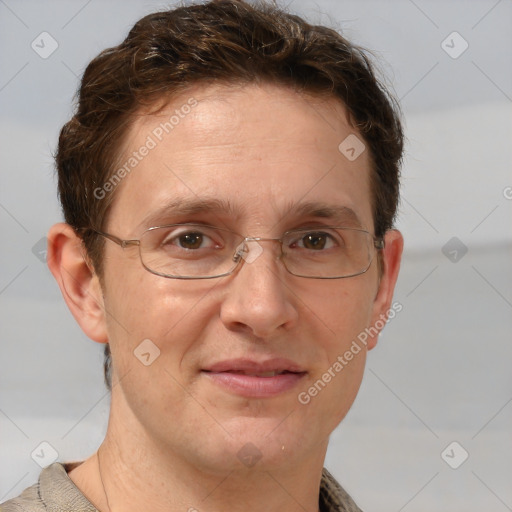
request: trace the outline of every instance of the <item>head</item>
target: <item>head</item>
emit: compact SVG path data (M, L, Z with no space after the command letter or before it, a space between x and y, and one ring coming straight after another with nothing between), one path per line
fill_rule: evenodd
M397 208L403 137L396 104L376 77L367 55L333 30L311 24L269 5L254 6L242 1L222 0L152 14L138 21L122 43L101 53L89 64L83 76L75 116L62 128L56 157L60 197L68 229L56 228L50 236L50 265L78 322L92 339L106 344L105 375L108 386L119 387L117 403L159 441L174 447L188 435L178 426L161 426L162 418L183 410L180 420L202 431L211 423L222 423L218 438L232 437L234 450L244 439L262 448L262 433L267 434L285 409L298 408L292 419L268 439L267 459L274 460L273 447L283 445L293 431L306 438L320 425L324 438L341 421L355 398L362 377L366 350L373 347L378 335L371 336L354 358L333 377L335 357L345 353L359 334L389 310L401 252L401 236L392 228ZM109 232L123 239L137 239L146 228L164 223L207 221L249 236L279 238L285 231L322 221L322 214L298 213L305 202L344 207L356 216L345 221L386 241L365 273L348 279L317 280L293 276L280 266L273 243L262 242L264 254L252 263L243 263L232 275L204 281L173 280L150 274L140 263L136 247L122 249L96 232ZM303 374L301 387L272 398L246 399L217 388L204 373L212 364L231 357L265 358L269 355L298 363ZM191 199L216 201L230 207L184 215L163 213L167 204ZM330 367L332 383L307 405L297 401L298 392L311 387ZM150 339L161 355L148 367L133 356L143 339ZM338 146L351 135L364 145L361 154L352 161ZM217 440L202 450L212 455ZM305 443L298 437L290 443L295 447ZM144 422L145 410L155 419ZM211 410L206 418L200 404Z

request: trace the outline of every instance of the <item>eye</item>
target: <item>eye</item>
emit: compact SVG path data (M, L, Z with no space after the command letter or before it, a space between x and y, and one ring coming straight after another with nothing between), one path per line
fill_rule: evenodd
M178 236L177 240L180 246L187 249L196 249L200 248L205 238L204 234L197 232L188 233Z
M296 242L292 243L292 247L295 246L306 249L316 251L320 251L331 248L335 246L334 238L331 234L324 232L319 231L317 232L312 232L302 233L300 238Z
M168 230L162 238L160 245L170 249L175 248L194 251L200 249L208 249L220 247L218 243L214 241L215 237L213 233L209 233L210 230L205 229L204 231L195 229L191 230L189 227L184 229L174 228Z

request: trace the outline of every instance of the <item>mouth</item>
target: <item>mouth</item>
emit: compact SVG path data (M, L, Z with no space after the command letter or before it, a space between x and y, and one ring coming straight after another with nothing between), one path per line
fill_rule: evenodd
M201 373L226 392L246 397L257 398L273 397L291 390L304 378L307 373L303 368L289 360L279 359L272 359L261 362L244 359L237 359L216 363L202 370Z
M232 370L234 371L219 372L222 373L229 373L237 375L244 375L263 378L274 377L277 375L282 375L286 373L296 373L294 372L290 372L286 370L275 370L263 372L252 372L240 370Z

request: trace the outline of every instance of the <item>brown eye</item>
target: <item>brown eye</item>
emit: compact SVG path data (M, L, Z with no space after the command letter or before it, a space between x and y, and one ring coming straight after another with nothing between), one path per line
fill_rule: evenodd
M327 235L323 233L309 233L302 238L302 243L305 249L319 250L324 249L326 245L327 241Z
M186 249L197 249L201 247L203 240L203 235L200 233L189 233L179 236L178 240L180 246Z

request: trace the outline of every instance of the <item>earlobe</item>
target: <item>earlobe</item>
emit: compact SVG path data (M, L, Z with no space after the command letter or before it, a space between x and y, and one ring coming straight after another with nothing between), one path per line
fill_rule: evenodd
M395 287L399 272L401 259L403 248L403 235L397 230L393 229L386 232L385 237L385 246L381 252L381 259L382 271L376 296L374 301L371 328L373 328L371 332L377 332L376 334L368 338L367 346L368 350L374 348L378 339L378 335L384 326L390 311Z
M108 343L104 310L103 298L99 279L92 266L86 261L85 252L81 239L77 236L72 227L64 223L60 223L53 226L48 233L48 253L47 260L49 268L57 282L68 307L76 320L86 335L93 340L100 343Z

